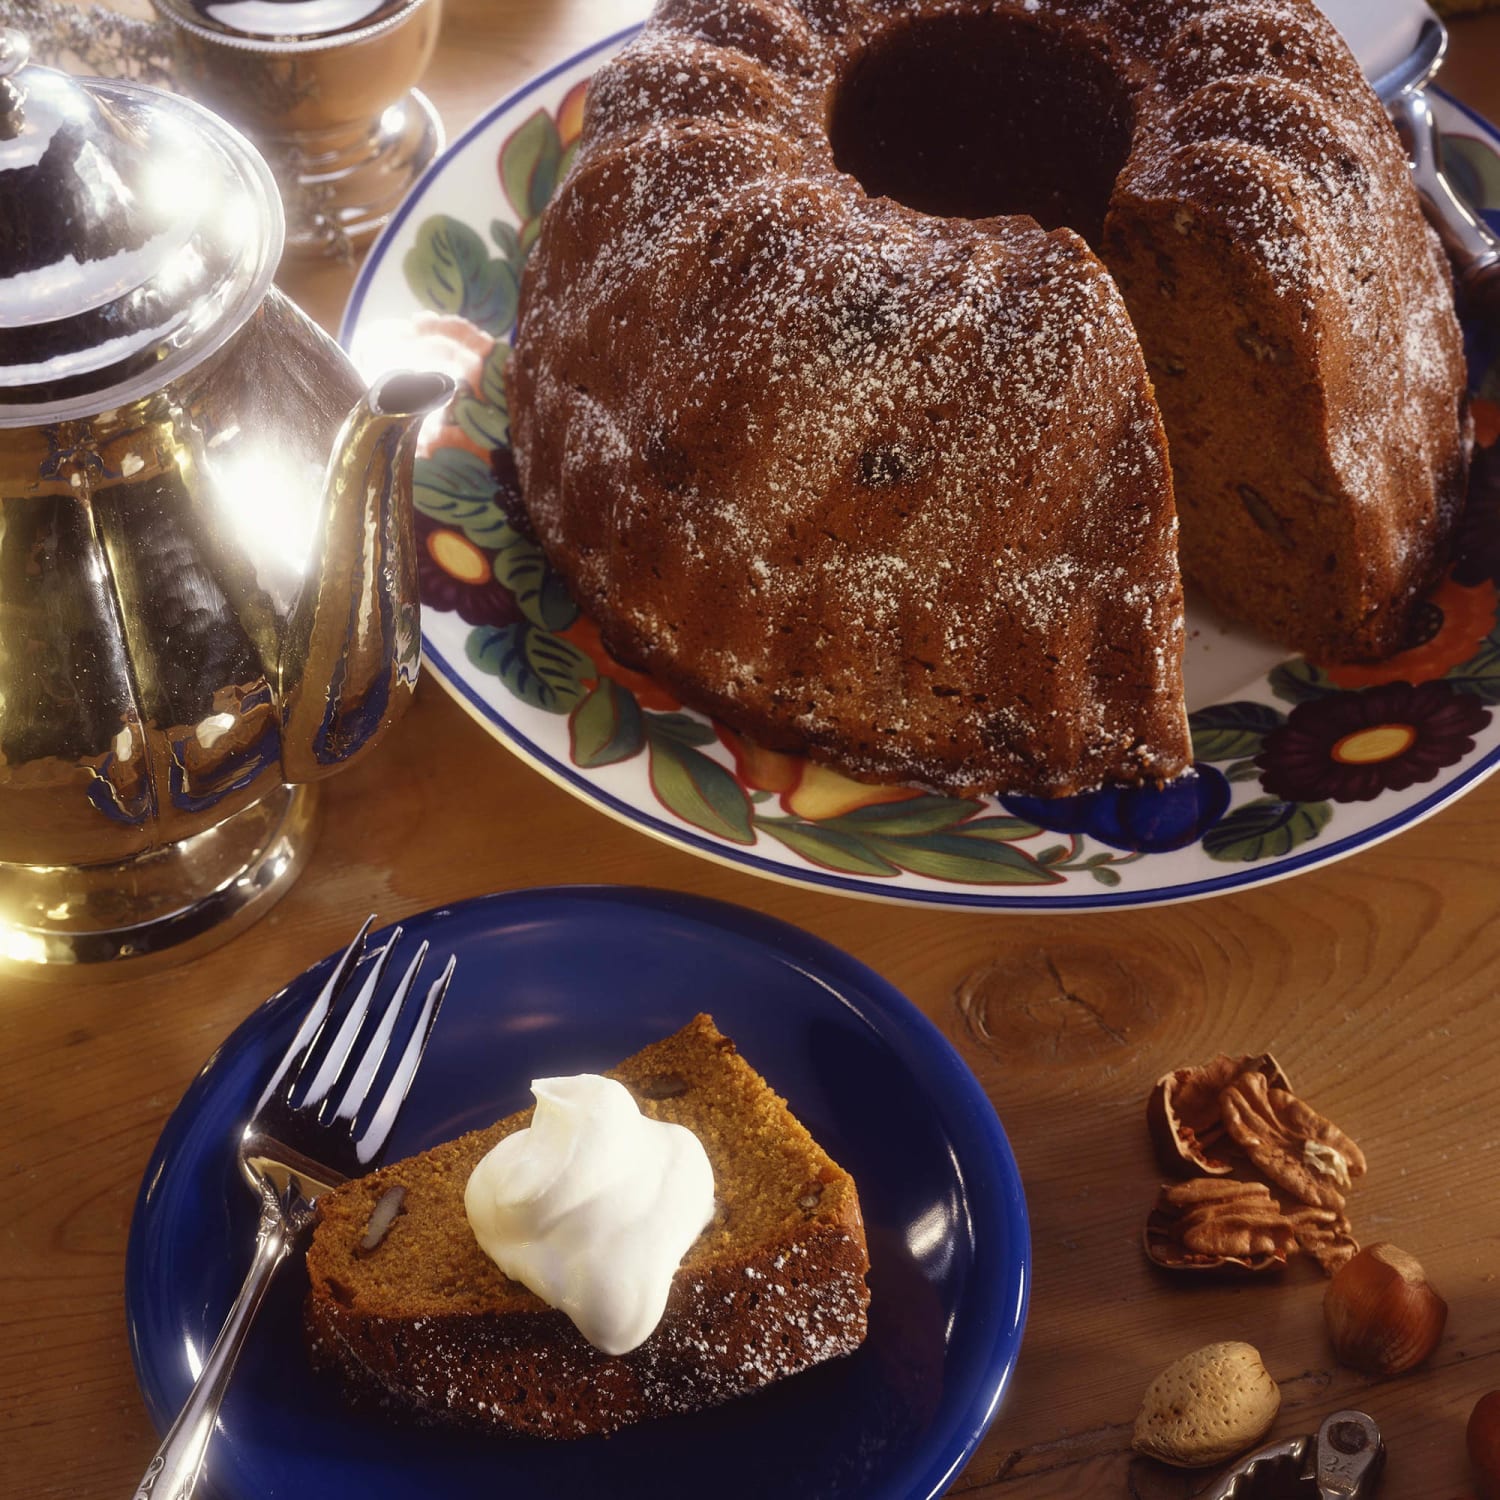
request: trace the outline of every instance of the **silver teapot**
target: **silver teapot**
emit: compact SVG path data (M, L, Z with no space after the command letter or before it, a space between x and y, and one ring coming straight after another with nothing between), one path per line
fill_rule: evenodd
M314 783L367 752L410 702L421 654L410 485L417 428L453 391L446 376L396 372L367 391L342 350L271 284L284 243L283 211L268 167L243 138L209 112L178 97L124 81L80 80L27 63L25 39L0 31L0 973L122 973L118 960L183 955L226 935L265 909L302 867L314 833Z

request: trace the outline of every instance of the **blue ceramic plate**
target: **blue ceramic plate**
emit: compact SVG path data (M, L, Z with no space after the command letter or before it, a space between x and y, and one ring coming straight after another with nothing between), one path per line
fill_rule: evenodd
M708 1474L718 1497L925 1497L939 1495L987 1430L1018 1355L1030 1279L1028 1226L1017 1168L989 1101L948 1043L906 999L869 969L803 931L736 907L652 890L572 887L491 896L408 919L405 931L459 957L458 971L390 1150L408 1155L524 1106L532 1077L605 1068L706 1009L860 1186L872 1263L869 1337L859 1352L712 1411L648 1423L610 1438L558 1444L404 1426L347 1411L334 1387L308 1370L301 1333L302 1264L287 1268L263 1310L222 1413L209 1471L220 1500L301 1500L334 1493L374 1500L473 1496L697 1497ZM325 959L251 1016L214 1055L169 1120L146 1172L131 1232L125 1285L129 1330L139 1383L159 1430L173 1418L243 1276L253 1239L254 1206L236 1171L231 1141L329 965Z
M1376 668L1328 668L1287 653L1216 617L1189 596L1185 675L1198 775L1161 792L1112 790L1054 801L945 797L856 783L795 757L762 752L682 706L666 688L613 660L535 546L509 525L502 499L513 473L503 375L522 267L548 200L574 156L590 76L633 32L620 33L533 80L487 112L427 171L366 258L344 318L342 339L368 378L398 366L447 369L462 387L450 410L424 427L415 480L425 666L485 728L548 777L632 827L695 852L776 879L905 903L983 909L1102 909L1182 900L1261 885L1351 855L1411 826L1475 786L1500 763L1500 557L1483 514L1426 610L1422 643ZM1500 138L1488 124L1438 97L1448 170L1500 228ZM1477 420L1487 442L1500 432L1500 336L1475 326L1468 339Z

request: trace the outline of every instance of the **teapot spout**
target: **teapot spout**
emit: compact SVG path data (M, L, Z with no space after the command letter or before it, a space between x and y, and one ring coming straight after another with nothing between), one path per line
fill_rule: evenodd
M415 689L420 659L420 611L412 511L412 483L416 438L423 419L448 401L457 387L446 375L400 371L383 376L351 411L338 436L325 478L318 549L283 639L279 672L282 713L282 769L288 782L316 781L370 749L406 708Z

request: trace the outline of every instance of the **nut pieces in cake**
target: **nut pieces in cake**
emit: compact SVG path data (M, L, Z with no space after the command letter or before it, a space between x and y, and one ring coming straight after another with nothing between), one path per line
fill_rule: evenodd
M1148 1258L1165 1269L1257 1272L1280 1268L1298 1250L1311 1254L1330 1275L1359 1250L1345 1214L1344 1190L1367 1169L1363 1154L1352 1139L1295 1095L1275 1058L1264 1055L1231 1058L1222 1054L1201 1067L1175 1070L1159 1080L1148 1102L1148 1124L1161 1159L1171 1171L1207 1174L1162 1188L1146 1225L1144 1243ZM1285 1208L1273 1188L1291 1203Z

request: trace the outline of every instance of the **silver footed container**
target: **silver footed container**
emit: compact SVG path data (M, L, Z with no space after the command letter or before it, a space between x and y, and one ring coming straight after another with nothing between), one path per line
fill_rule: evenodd
M382 227L444 144L443 124L429 100L415 88L435 49L441 21L441 0L152 0L171 39L179 86L241 128L266 156L281 189L289 219L288 250L295 255L349 257Z
M265 163L239 135L196 104L133 83L77 80L27 63L23 38L0 31L0 974L121 973L120 959L184 956L242 926L285 890L306 858L314 828L313 783L368 751L409 703L419 666L419 620L409 494L417 427L453 390L444 376L394 373L368 391L339 347L271 285L284 240L280 201Z

